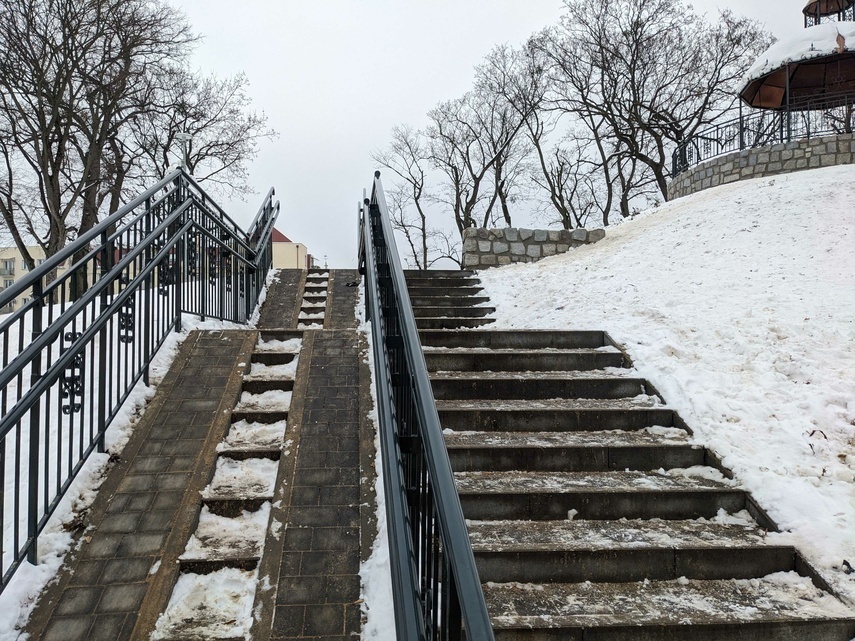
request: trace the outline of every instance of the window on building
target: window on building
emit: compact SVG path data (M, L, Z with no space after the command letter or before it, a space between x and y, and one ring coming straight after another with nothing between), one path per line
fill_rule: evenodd
M4 279L3 283L3 287L6 288L11 287L16 282L12 279Z

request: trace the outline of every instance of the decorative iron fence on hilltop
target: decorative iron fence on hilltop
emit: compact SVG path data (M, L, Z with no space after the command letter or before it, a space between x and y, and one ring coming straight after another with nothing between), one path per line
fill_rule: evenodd
M771 110L753 111L749 114L740 113L739 118L717 124L692 136L678 145L672 155L672 178L700 163L731 152L830 135L853 132L853 104L845 104L829 109L821 109L809 101L795 105L794 109L778 111ZM834 96L823 96L823 104L834 103Z

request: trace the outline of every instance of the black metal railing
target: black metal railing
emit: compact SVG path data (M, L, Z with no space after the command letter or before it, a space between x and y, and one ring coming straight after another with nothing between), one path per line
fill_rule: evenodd
M445 444L381 183L376 172L371 199L366 199L360 213L360 269L365 274L367 311L371 325L390 552L397 638L407 640L454 640L489 641L494 638Z
M150 362L171 331L182 328L181 313L242 323L251 317L271 264L271 231L280 207L270 191L249 233L240 229L183 170L177 170L102 222L0 294L0 309L30 291L27 301L13 313L0 319L0 511L3 529L0 538L0 592L24 560L36 563L38 537L91 453L106 451L105 433L140 380L148 385Z
M782 143L853 132L853 104L844 104L824 109L820 106L835 102L835 96L822 97L822 103L812 104L810 100L795 104L792 109L779 111L767 110L750 112L734 119L717 124L692 136L677 146L672 155L672 178L700 163L727 153ZM841 100L847 98L841 95Z

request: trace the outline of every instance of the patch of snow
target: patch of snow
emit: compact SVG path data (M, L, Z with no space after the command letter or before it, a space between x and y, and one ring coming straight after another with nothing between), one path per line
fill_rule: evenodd
M243 498L272 497L276 481L278 468L278 461L266 459L253 458L242 460L233 459L226 456L219 456L217 462L215 472L210 484L202 492L204 498L238 497Z
M253 394L248 392L242 392L240 400L234 411L287 411L290 407L292 396L292 391L272 390L257 394Z
M368 419L374 427L374 458L376 475L375 490L377 535L373 543L370 557L360 565L362 612L364 621L361 638L373 641L393 641L397 638L395 624L385 502L385 492L382 466L380 462L380 452L379 421L376 398L376 389L371 326L365 317L365 298L364 285L360 284L356 313L361 329L367 337L367 360L370 371L370 389L372 401L372 408L368 414Z
M242 557L251 556L261 556L270 515L271 502L264 502L259 510L254 512L244 511L237 517L224 517L211 513L207 506L202 507L197 528L189 541L181 558L194 559L221 558L230 554L240 553Z
M166 609L157 622L155 630L151 637L152 641L158 641L176 638L194 638L219 639L248 638L252 622L252 607L258 579L258 570L247 571L231 568L226 568L204 575L186 573L179 576Z
M745 181L704 191L669 203L610 229L605 240L534 264L521 264L484 271L479 276L495 307L496 329L603 329L625 346L640 375L651 381L694 432L694 440L711 448L794 542L840 593L855 603L855 583L842 562L851 561L855 528L855 325L855 167L849 165Z

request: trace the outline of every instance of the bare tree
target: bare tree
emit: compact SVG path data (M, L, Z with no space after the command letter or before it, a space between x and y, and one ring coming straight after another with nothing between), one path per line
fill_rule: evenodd
M177 11L157 0L0 0L0 45L5 55L0 61L0 126L9 144L1 146L6 174L1 209L5 221L16 229L13 235L31 268L32 262L25 249L25 237L33 237L49 257L61 249L69 238L84 233L97 222L104 169L104 156L110 137L147 105L152 69L181 60L193 38L183 17Z
M628 164L621 159L624 181L629 186L639 182L639 171L649 172L663 198L667 198L667 164L670 148L712 122L733 104L732 86L742 75L759 52L768 46L770 38L756 22L735 17L729 12L722 12L715 23L710 24L681 0L624 0L593 5L582 0L566 0L567 11L559 28L548 32L546 51L554 63L556 90L563 95L566 109L576 114L588 125L605 126L605 139L611 141L611 149L603 148L604 156L617 160L628 154L633 160ZM631 197L624 195L623 204Z
M400 182L398 198L402 206L399 219L400 230L405 232L407 240L411 247L415 266L419 269L427 269L431 263L429 247L429 233L426 208L426 167L428 160L428 152L424 134L408 125L395 126L392 132L392 142L385 150L373 152L372 159L378 164L391 170ZM415 207L416 219L407 218L404 205Z

